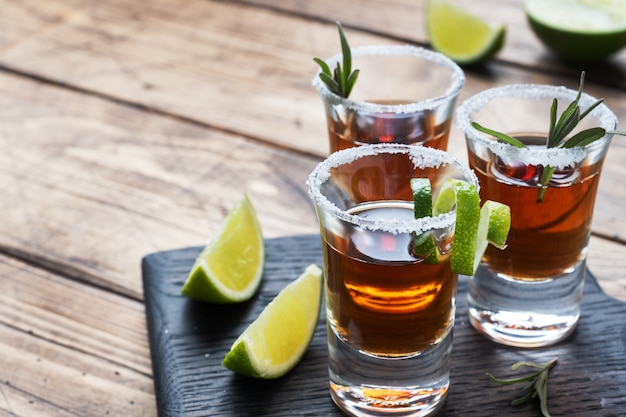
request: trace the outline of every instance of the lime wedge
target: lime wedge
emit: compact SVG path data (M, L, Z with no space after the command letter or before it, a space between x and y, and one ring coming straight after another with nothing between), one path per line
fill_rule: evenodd
M300 361L311 341L318 321L322 297L322 271L317 265L309 265L299 278L284 288L236 340L223 361L224 366L240 374L256 378L269 379L277 378L284 375Z
M584 61L591 61L603 59L626 46L626 1L622 0L525 0L525 12L530 26L540 40L552 50L565 59Z
M510 227L510 208L503 204L487 200L480 209L480 198L476 187L468 182L456 179L449 179L442 184L433 204L433 215L438 215L451 211L456 205L456 220L452 254L450 259L452 271L466 275L474 275L480 263L482 257L489 243L501 249L506 246L506 240Z
M217 234L210 241L197 258L181 291L183 295L202 301L217 303L233 303L248 300L254 295L259 286L263 272L264 260L264 241L255 211L248 197L244 195L228 215Z
M503 47L507 28L500 24L495 24L476 16L461 8L445 0L428 0L426 12L427 22L427 29L432 47L462 65L474 64L485 60L493 55Z

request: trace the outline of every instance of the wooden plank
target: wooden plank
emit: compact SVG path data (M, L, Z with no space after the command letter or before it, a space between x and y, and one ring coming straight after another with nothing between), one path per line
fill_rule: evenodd
M226 2L197 0L187 1L180 7L172 7L169 0L153 0L137 3L124 0L86 1L49 1L41 8L36 0L4 4L0 24L7 27L0 63L11 69L146 106L241 134L319 155L325 155L328 150L322 104L310 83L316 69L312 56L327 57L339 51L336 29L333 24L312 21L310 16L324 16L324 19L349 17L366 29L380 21L392 32L395 19L405 19L403 32L412 33L420 23L421 3L396 0L376 6L354 8L353 3L345 3L349 10L326 13L336 2L291 3L290 11L309 14L305 18L269 9ZM563 83L576 88L579 69L551 75L494 62L483 67L468 69L468 81L462 92L461 99L492 85L520 82ZM589 82L587 92L606 98L608 104L623 117L626 113L624 92ZM353 46L406 42L350 29L346 31ZM519 2L504 5L489 3L492 11L509 15ZM611 77L597 77L617 85L624 77L618 73ZM514 54L524 47L512 46ZM267 3L276 9L279 2Z
M142 291L139 275L139 261L145 254L161 250L205 243L243 192L248 193L256 207L266 237L317 231L315 214L305 189L305 180L318 160L295 155L222 132L208 130L99 99L0 74L0 107L6 109L0 116L0 183L4 193L0 203L1 250L100 286L107 287L141 300Z
M18 26L8 36L15 34L16 39L10 39L1 57L2 64L27 73L60 81L122 99L144 104L157 109L178 114L229 130L234 129L247 135L260 136L287 146L297 141L297 147L309 151L323 150L327 140L303 139L301 134L313 126L321 126L324 121L320 102L314 107L308 106L315 93L310 85L315 69L311 54L304 45L309 45L313 37L311 32L298 30L301 21L254 8L198 0L185 3L185 7L171 7L171 2L159 0L139 3L119 0L95 2L85 8L85 2L48 2L44 11L38 10L38 2L12 3L3 8L1 25ZM253 121L260 121L264 127L261 133ZM47 70L35 62L45 59Z
M203 244L243 192L248 193L256 207L266 237L317 233L317 221L306 191L305 181L318 159L293 154L232 135L161 117L107 101L15 77L0 74L0 105L5 111L0 114L0 180L4 195L0 202L1 250L75 278L112 289L136 299L143 297L139 274L139 259L146 254L163 250ZM622 208L626 202L623 188L614 185L625 173L616 151L606 165L594 225L595 232L624 241L626 230ZM626 259L626 246L614 244L611 257ZM622 150L625 142L616 140L615 149ZM608 280L622 279L607 270ZM604 273L598 272L598 280L603 281Z
M31 267L21 262L0 255L0 392L0 415L21 417L56 416L143 416L156 415L151 366L146 331L144 308L142 303Z
M150 375L149 347L146 339L144 307L140 301L134 300L48 272L27 266L22 262L0 255L0 274L3 278L0 282L0 321L5 325L43 340L94 356L100 357L141 374Z
M91 357L54 344L47 343L37 338L5 326L0 326L0 365L3 370L0 401L0 414L17 417L86 416L155 416L156 412L151 379L101 359Z
M469 12L495 23L505 24L507 31L505 45L493 60L524 67L533 72L537 70L575 76L583 69L590 70L590 79L626 88L626 49L618 52L605 62L588 65L577 63L563 62L538 39L527 22L523 7L524 0L485 0L470 2L459 0L451 0ZM341 21L345 27L381 34L403 41L429 47L429 41L425 19L427 1L395 0L362 0L357 3L322 0L311 2L304 0L287 0L278 2L274 0L238 0L242 3L258 5L274 10L280 10L331 23Z
M588 249L587 267L592 271L603 291L612 297L622 301L626 301L626 275L622 272L626 270L626 252L623 245L619 245L611 241L592 237Z
M71 3L46 2L46 6L36 14L26 3L10 3L6 13L9 38L15 38L2 55L3 62L21 70L60 81L71 80L73 85L166 111L296 149L323 155L327 152L325 127L320 100L308 83L315 67L311 60L311 56L327 56L337 51L336 32L334 26L302 21L271 11L220 3L193 1L173 15L172 8L157 0L136 5L120 0L108 0L90 8L79 8ZM577 79L562 79L490 63L485 68L467 70L468 80L459 101L491 85L518 82L565 82L570 87L576 88ZM587 92L607 99L607 103L622 119L626 114L626 92L588 83ZM624 178L620 161L626 157L623 138L616 138L605 168L605 178ZM604 215L611 219L620 219L619 204L603 196L618 192L609 180L602 183L600 200ZM350 30L349 35L355 46L386 40ZM453 130L450 146L452 152L465 158L464 142L458 131ZM237 29L254 41L233 41ZM614 227L602 227L601 234L613 233ZM624 242L623 226L616 235Z

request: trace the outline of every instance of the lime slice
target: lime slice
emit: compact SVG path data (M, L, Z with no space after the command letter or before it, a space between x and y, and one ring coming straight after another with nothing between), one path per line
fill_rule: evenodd
M224 366L236 372L247 376L265 379L277 378L285 374L290 370L300 361L312 339L318 321L322 297L322 271L317 265L309 265L299 278L284 288L265 308L254 322L237 338L223 362Z
M483 61L490 57L500 50L504 44L506 29L503 25L491 23L445 0L429 0L426 11L427 21L427 29L432 47L436 50L446 55L459 64L467 65Z
M414 178L410 180L410 185L413 193L414 201L414 218L432 217L432 207L433 205L431 184L429 178ZM411 254L416 258L422 259L424 263L433 264L438 264L439 260L436 242L434 237L431 232L420 233L422 234L412 233L412 239Z
M488 224L487 241L499 249L505 249L509 230L510 230L511 220L510 207L502 203L486 200L481 209L481 222L484 217L488 219Z
M464 181L453 179L449 179L444 182L441 186L439 190L436 198L433 204L432 210L434 217L448 212L452 210L456 204L456 187L464 183Z
M228 215L217 234L210 241L197 258L181 291L183 295L202 301L217 303L231 303L244 301L250 299L255 293L259 286L263 272L264 260L264 241L255 211L248 197L244 195Z
M452 271L466 275L474 275L480 263L482 257L489 243L501 249L506 246L506 240L510 227L510 208L503 204L487 200L480 209L480 197L475 186L465 181L454 179L450 179L443 183L435 199L433 206L433 216L448 212L456 206L456 220L452 254L450 259Z
M510 227L510 207L496 201L486 200L480 211L480 219L477 231L475 252L472 276L476 271L486 250L489 242L490 243L500 249L506 248L506 241ZM455 243L456 241L456 233L455 235ZM458 247L453 248L458 250Z
M476 253L482 246L482 242L478 242L478 232L480 220L480 198L477 190L475 186L464 181L454 180L454 192L456 199L456 220L452 252L450 260L451 271L466 275L473 275L477 267L476 256L480 260L482 253L478 254ZM486 248L486 246L482 249L483 253Z
M591 61L603 59L626 46L626 1L622 0L525 0L525 12L530 26L540 40L547 46L563 58L581 61Z
M432 190L430 180L427 178L414 178L410 180L410 185L413 193L414 201L414 217L417 219L424 217L428 217L432 216L432 208L433 204L432 197Z

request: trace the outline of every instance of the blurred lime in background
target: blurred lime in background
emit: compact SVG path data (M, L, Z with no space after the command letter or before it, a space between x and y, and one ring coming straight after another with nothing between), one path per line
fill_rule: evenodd
M604 59L626 46L626 0L525 0L525 12L530 26L540 40L550 49L564 59L579 61L595 61Z
M431 46L437 51L442 53L461 65L475 64L486 60L499 51L504 45L506 30L505 26L491 22L477 15L471 13L464 7L460 7L458 3L447 0L428 0L426 14L426 25ZM468 6L472 3L466 2Z

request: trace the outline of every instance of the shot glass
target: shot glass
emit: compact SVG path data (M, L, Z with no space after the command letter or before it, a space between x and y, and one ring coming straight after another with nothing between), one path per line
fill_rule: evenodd
M574 330L580 315L584 281L586 256L596 195L603 163L612 135L608 134L587 146L567 149L546 147L552 101L557 98L559 115L575 98L578 92L562 87L539 85L510 85L487 90L469 98L457 109L456 122L466 136L469 164L479 178L481 199L492 199L510 206L512 223L505 250L488 248L477 272L469 284L469 320L475 328L497 343L521 347L534 347L551 345L565 338ZM615 130L617 122L616 116L603 103L583 119L573 133L591 127L601 127L607 130ZM519 148L500 142L472 127L471 122L512 136L526 144L528 148ZM581 110L587 109L596 99L584 93L579 102ZM549 169L555 170L546 188L541 185L542 174Z
M312 81L323 101L327 120L330 152L365 144L390 143L419 144L444 150L447 146L452 116L458 94L466 79L460 67L443 55L417 46L370 46L352 49L352 68L360 70L359 77L348 99L336 95L319 79L319 70ZM343 58L342 53L325 60L332 70Z
M455 212L435 217L414 218L414 206L410 178L425 177L437 184L450 177L460 178L477 184L477 177L455 158L441 150L400 144L379 144L355 147L333 153L315 168L308 180L309 193L317 212L324 251L326 311L328 335L330 394L335 403L348 414L356 416L425 416L437 411L448 392L457 279L457 275L450 270L449 259L454 234ZM432 240L431 251L417 250L425 236ZM435 249L439 261L424 262Z

